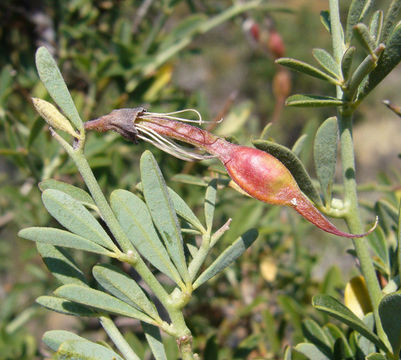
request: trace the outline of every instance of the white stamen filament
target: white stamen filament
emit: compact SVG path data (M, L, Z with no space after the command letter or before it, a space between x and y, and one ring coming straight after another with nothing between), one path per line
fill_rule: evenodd
M153 117L159 117L171 120L173 120L190 123L196 123L200 125L204 123L213 123L216 121L204 121L202 118L201 114L195 109L184 109L179 111L164 113L160 113L144 112L140 117L144 119L150 119ZM177 114L184 113L187 112L192 112L196 114L198 118L198 119L195 120L184 118L174 116L170 116ZM223 121L223 118L216 122L219 123Z
M195 153L188 149L177 144L173 141L159 134L154 130L149 128L142 124L136 124L136 127L139 132L138 137L139 138L150 143L164 151L165 151L176 157L186 161L202 160L207 159L213 158L215 156L209 155L203 155Z

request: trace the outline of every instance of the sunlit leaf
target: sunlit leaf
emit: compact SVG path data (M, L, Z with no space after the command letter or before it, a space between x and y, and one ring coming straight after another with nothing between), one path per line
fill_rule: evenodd
M312 53L314 57L325 70L338 79L340 78L339 66L334 59L330 53L323 49L316 48L314 49L313 49Z
M119 355L112 350L101 345L96 343L91 342L87 340L70 340L62 343L57 351L57 359L60 360L110 360L110 359L117 360L124 360Z
M53 189L46 189L42 195L42 200L46 208L49 212L59 223L72 232L93 242L101 246L113 251L117 249L116 245L113 242L103 228L90 212L78 201L62 191Z
M344 81L348 80L351 74L351 70L353 59L356 49L354 46L350 46L345 51L341 60L341 68L342 74Z
M353 28L357 23L362 22L364 18L370 9L373 4L373 0L352 0L348 12L345 34L345 42L349 45L351 41L353 34Z
M71 340L85 340L84 338L77 335L71 332L62 330L52 330L44 333L42 340L48 347L55 351L56 351L63 342Z
M316 133L314 144L314 159L316 172L326 203L330 203L331 199L331 187L334 178L337 159L337 150L338 134L337 117L330 117L323 122Z
M140 286L125 273L118 268L110 264L104 264L102 265L96 265L92 271L97 282L107 291L121 300L141 310L153 318L158 320L159 316L158 313L154 305L150 301Z
M252 243L257 239L258 233L255 229L251 229L239 238L221 253L217 259L201 274L193 284L193 288L195 289L214 276L222 271L228 266L232 264L237 258L243 254Z
M380 39L382 30L383 22L383 11L381 10L377 10L372 16L369 26L369 30L370 34L375 41L375 45L377 46Z
M86 205L96 206L91 196L84 190L70 184L52 179L48 179L39 183L39 187L42 192L48 189L53 189L62 191L76 200Z
M382 299L379 305L379 313L382 325L385 332L392 347L394 354L399 354L401 347L401 292L397 292L391 294L385 295Z
M381 55L378 61L377 65L374 69L369 75L366 82L364 82L363 86L358 95L358 99L362 99L364 97L374 88L398 65L401 60L401 21L395 27L388 40L384 51Z
M297 94L291 96L286 99L286 106L307 107L319 107L336 106L340 106L345 104L343 100L328 96L308 95Z
M189 283L189 275L184 254L183 242L175 210L170 197L163 177L155 159L150 151L145 151L141 158L140 165L143 190L145 199L153 220L163 240L169 254L185 283Z
M339 84L337 79L334 78L328 74L311 65L301 61L289 58L281 58L277 60L276 59L276 63L285 66L294 70L314 77L323 80L328 81L334 84Z
M89 306L99 310L119 315L135 318L142 321L150 323L154 323L153 319L142 312L115 297L98 290L95 290L90 288L72 284L64 285L58 288L54 291L55 295L77 303Z
M216 200L217 187L217 183L216 178L209 183L209 184L206 190L205 201L204 205L205 213L206 226L208 231L210 232L212 228L213 224L213 220L215 208Z
M51 296L41 296L35 301L42 306L50 310L67 315L82 317L92 317L99 315L91 309L84 305L80 304L70 301L57 297Z
M167 360L167 356L165 350L160 333L160 331L158 327L142 322L142 327L145 334L145 336L150 348L155 359L156 360Z
M367 53L372 54L375 48L376 48L376 44L375 40L371 35L368 28L365 24L360 23L356 25L355 25L353 29L354 36L356 40L360 43Z
M331 357L329 357L322 352L316 345L309 343L300 343L296 345L294 349L304 355L307 359L312 360L318 360L316 359L323 360L331 360Z
M73 123L78 129L82 129L82 122L73 101L58 67L52 56L46 48L42 46L36 51L36 65L40 78L51 96L64 113Z
M48 244L37 242L37 248L42 258L50 272L62 283L65 284L73 283L81 285L85 285L86 281L85 277L83 273L78 267L72 258L65 249L53 246Z
M128 191L119 189L112 192L110 199L110 203L113 210L122 227L130 240L138 251L154 266L159 270L167 275L176 282L181 282L180 277L174 265L171 261L168 254L155 229L147 206L139 197Z
M106 249L95 243L78 235L62 230L54 228L34 227L21 230L18 234L19 236L28 240L50 244L55 246L59 246L92 252L108 256L112 255L112 253Z
M399 19L399 15L401 11L401 1L399 0L392 0L384 18L384 21L381 35L380 42L385 43L387 46L388 40L388 39L393 31L395 25L398 21Z

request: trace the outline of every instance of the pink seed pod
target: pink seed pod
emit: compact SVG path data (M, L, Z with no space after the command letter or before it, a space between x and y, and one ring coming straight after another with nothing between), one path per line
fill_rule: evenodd
M361 234L353 234L341 231L334 226L312 203L302 192L291 173L277 158L259 149L233 144L202 129L174 120L170 116L148 113L143 108L114 110L111 114L85 123L85 129L91 129L102 132L109 130L117 131L129 140L144 139L180 158L187 160L197 160L210 157L183 149L177 144L164 138L174 139L189 144L208 153L217 158L222 162L231 178L241 189L254 198L267 203L288 206L293 208L306 219L319 228L334 235L350 238L359 238L368 235L375 229L377 222L368 232ZM144 134L148 136L152 135L151 139L147 138Z

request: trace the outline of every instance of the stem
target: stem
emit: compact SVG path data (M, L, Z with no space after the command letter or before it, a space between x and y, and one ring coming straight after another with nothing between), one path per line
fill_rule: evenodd
M359 212L357 192L357 186L355 176L355 170L354 151L352 135L352 114L346 115L339 114L339 121L341 148L341 157L342 159L345 203L348 207L348 211L345 219L349 227L351 232L355 232L362 231L362 225ZM386 335L383 329L379 315L378 308L382 295L380 287L370 255L367 245L363 238L354 238L353 243L360 265L361 271L365 279L372 306L378 335L390 350L391 348Z
M126 360L140 360L139 356L134 352L112 320L107 316L100 316L99 319L102 326L110 338Z
M339 109L338 116L338 122L340 133L340 141L342 168L344 191L344 202L347 209L347 213L345 219L351 232L357 233L361 232L363 228L359 212L357 190L357 185L355 175L355 158L352 131L352 118L354 109L344 106ZM390 350L391 348L386 335L383 330L378 311L378 306L382 296L381 290L369 252L366 242L360 238L354 238L353 243L360 264L361 272L365 279L369 295L372 303L377 333L380 338ZM335 59L339 65L344 52L345 45L342 38L340 17L338 0L329 0L333 51ZM337 98L344 99L344 95L340 86L336 86Z
M190 263L188 269L191 281L193 281L195 278L200 268L204 262L207 255L210 249L210 239L211 237L209 231L207 234L203 235L201 246L200 246L193 259Z

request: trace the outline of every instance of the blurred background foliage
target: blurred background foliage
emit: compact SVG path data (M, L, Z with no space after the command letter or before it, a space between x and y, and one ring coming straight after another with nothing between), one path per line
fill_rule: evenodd
M104 340L104 335L98 324L86 319L73 319L41 309L33 302L38 295L50 293L55 281L47 272L32 244L17 238L17 230L30 225L44 226L52 222L41 202L38 184L44 179L53 178L83 187L73 164L51 137L44 122L32 108L30 97L50 98L35 73L34 54L38 46L44 45L54 54L83 120L89 120L117 108L143 106L153 112L172 111L192 107L200 111L205 120L226 119L214 130L218 135L234 137L242 144L248 144L273 120L267 136L289 147L303 134L307 135L300 157L310 168L314 132L324 119L335 114L332 109L283 109L283 100L293 88L298 93L331 93L327 84L302 75L283 73L274 62L274 58L285 55L312 62L311 47L330 48L329 39L319 20L319 12L328 6L325 1L296 0L260 2L203 1L193 0L135 1L44 0L40 1L2 0L0 6L0 299L0 359L40 359L48 353L39 341L44 330L60 328L74 330L95 340ZM312 319L323 325L329 320L311 308L311 297L318 293L329 294L342 300L347 279L357 273L350 256L343 255L349 243L313 229L290 210L266 205L245 197L228 188L219 190L215 229L232 217L231 227L220 245L222 249L241 233L252 227L258 228L261 237L238 262L221 276L200 289L188 308L187 318L195 339L195 348L207 359L281 358L284 346L305 340L305 319ZM385 97L400 103L399 87L400 71L396 70L367 101L359 111L355 133L359 176L362 182L377 180L389 194L387 198L395 204L400 193L392 191L399 180L395 171L401 126L399 120L380 103ZM134 191L139 178L138 161L140 155L149 145L127 143L114 134L90 135L85 152L106 194L118 187ZM212 161L188 164L152 148L169 185L179 192L195 212L200 210L207 178L220 175L221 169ZM148 353L136 323L120 319L116 322L124 329L133 347L146 358ZM93 255L76 254L88 271L98 258ZM380 196L374 192L361 196L364 201L376 201ZM173 341L168 346L172 360L178 356L176 346ZM243 8L230 16L229 10L236 5Z

